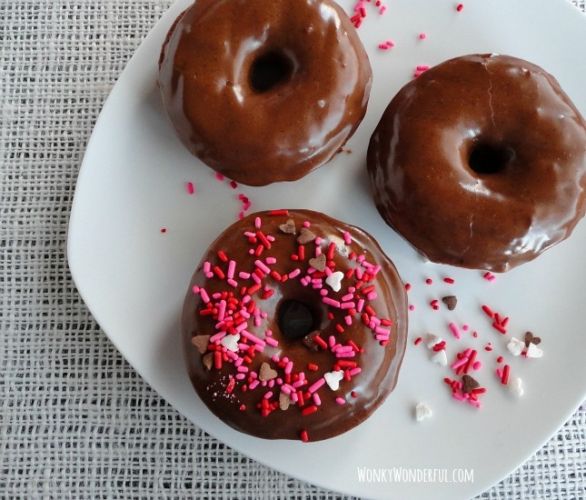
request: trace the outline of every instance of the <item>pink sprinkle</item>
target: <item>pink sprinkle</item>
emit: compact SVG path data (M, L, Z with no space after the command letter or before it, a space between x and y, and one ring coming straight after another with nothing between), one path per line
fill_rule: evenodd
M352 243L352 239L350 234L348 231L344 231L343 235L344 241L346 245L350 245Z
M358 374L362 371L360 367L354 367L356 368L352 368L349 372L351 376L354 376Z
M308 221L304 221L303 224L303 225L305 228L309 228L311 225L312 224Z
M418 37L421 40L425 40L427 37L426 33L420 33Z
M200 292L200 296L203 302L206 303L206 304L210 302L210 299L205 289L201 287Z
M199 294L200 291L200 287L196 285L195 284L192 288L193 293L195 294Z
M227 275L229 279L232 279L234 276L236 267L236 263L234 260L230 260L228 266Z
M336 308L340 308L341 305L339 301L332 299L328 297L323 297L322 300L323 303L327 305L329 305Z
M302 271L298 268L288 274L289 279L292 279L298 276L301 272Z
M266 337L265 340L266 343L271 346L276 347L278 346L278 341L275 339L271 337Z
M459 329L455 323L449 323L449 325L448 325L451 332L455 338L460 339L461 337L461 335Z
M482 363L479 361L477 361L473 363L472 367L474 370L478 370L482 367Z
M258 229L260 229L262 224L261 218L257 216L255 219L255 227Z
M272 391L269 391L265 393L263 397L265 398L263 399L270 399L273 395Z
M491 282L495 280L496 278L496 277L493 273L489 272L486 272L483 276L484 279Z
M319 379L307 388L308 392L313 394L314 393L325 384L325 380L323 377Z
M318 394L319 393L313 393L312 396L313 401L316 406L320 406L321 404L321 400Z
M352 316L348 315L347 315L344 317L345 323L347 326L351 326L352 324Z
M189 195L193 195L195 192L195 186L193 182L187 182L186 185L187 192Z
M257 267L262 271L267 274L271 273L270 272L270 268L265 265L262 261L258 260L256 260L255 263L256 267Z
M415 306L413 305L409 305L409 309L410 311L414 311L415 310Z
M285 374L289 374L292 372L293 368L293 363L292 361L288 361L286 365L284 370Z
M368 294L366 298L368 299L366 300L372 301L376 299L377 297L377 296L376 292L373 291Z
M360 299L358 302L357 309L358 312L362 312L365 302L365 300L364 299Z
M343 405L347 402L346 401L345 399L341 397L337 397L335 400L337 404L342 405Z
M219 172L216 172L215 175L216 180L221 181L223 181L225 177L224 175Z
M249 388L250 390L254 390L260 383L259 380L255 380L249 384Z

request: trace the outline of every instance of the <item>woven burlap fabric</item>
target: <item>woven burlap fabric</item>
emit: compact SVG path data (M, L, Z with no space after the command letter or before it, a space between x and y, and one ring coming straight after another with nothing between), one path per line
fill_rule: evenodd
M226 447L181 417L142 381L108 341L83 304L69 276L65 255L65 242L70 205L83 152L101 106L130 56L171 2L159 0L0 0L0 498L159 498L163 497L234 498L333 498L332 494L268 469ZM485 498L578 498L586 496L586 408L582 408L528 463L485 494Z

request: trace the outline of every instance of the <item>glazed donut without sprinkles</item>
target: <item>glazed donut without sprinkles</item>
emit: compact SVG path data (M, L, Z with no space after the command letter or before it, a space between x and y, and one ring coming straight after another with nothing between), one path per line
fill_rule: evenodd
M503 272L535 258L545 250L568 237L585 212L586 164L586 122L553 76L534 64L513 57L497 55L470 55L447 61L429 70L405 86L393 99L384 113L371 139L368 152L368 168L377 207L384 219L430 260L459 266Z
M180 138L190 151L215 170L241 183L252 185L265 185L273 182L296 180L331 159L352 135L364 116L371 87L371 70L367 55L350 20L338 5L330 0L197 0L173 25L162 48L159 65L159 83L164 106Z
M312 441L327 439L349 430L367 418L385 399L395 386L406 345L407 325L407 305L405 289L394 266L373 238L356 227L349 226L319 213L305 210L255 213L229 227L208 249L194 275L184 305L182 323L184 345L190 378L199 395L212 412L235 429L261 438Z

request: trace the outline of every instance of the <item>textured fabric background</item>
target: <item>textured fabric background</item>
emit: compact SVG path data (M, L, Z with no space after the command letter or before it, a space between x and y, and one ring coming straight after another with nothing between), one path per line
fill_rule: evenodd
M69 276L64 252L69 210L80 162L96 117L113 84L137 46L169 5L171 0L0 0L0 498L159 498L163 497L234 498L333 498L332 494L268 469L227 448L179 416L139 378L101 332L80 299ZM582 408L543 449L512 475L483 495L487 498L586 498L586 408ZM574 0L584 10L585 0Z

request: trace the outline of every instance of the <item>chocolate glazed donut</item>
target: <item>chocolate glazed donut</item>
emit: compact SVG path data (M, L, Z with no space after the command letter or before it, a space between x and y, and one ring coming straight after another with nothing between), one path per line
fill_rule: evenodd
M496 55L469 55L444 62L403 87L386 109L371 139L368 151L368 169L378 209L385 220L430 260L454 265L502 272L535 258L545 250L568 237L585 212L586 164L586 122L553 76L534 64L513 57Z
M193 276L184 305L182 323L184 345L190 378L199 395L212 412L237 430L266 439L298 439L315 441L332 437L351 429L367 418L385 399L395 386L406 345L407 325L407 302L404 287L393 264L372 237L356 227L349 226L319 213L305 210L279 211L255 213L232 225L210 246Z
M365 114L371 86L371 70L366 53L350 20L339 6L329 0L198 0L195 4L184 12L169 31L160 56L159 84L165 108L180 138L190 151L215 170L237 181L251 185L264 185L274 182L296 180L331 159L355 131Z

